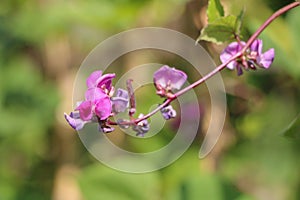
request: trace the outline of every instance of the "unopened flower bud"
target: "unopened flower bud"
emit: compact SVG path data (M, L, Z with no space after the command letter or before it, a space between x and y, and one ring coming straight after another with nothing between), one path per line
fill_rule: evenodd
M175 118L177 114L176 112L171 105L169 105L161 109L162 117L163 115L164 119L168 120L172 118Z
M132 129L133 130L136 132L136 136L140 136L143 137L145 133L146 134L149 131L150 127L149 123L148 123L147 119L140 121L138 124L133 126ZM140 114L138 118L141 118L145 115L141 114Z
M111 98L112 104L112 108L114 113L118 113L123 112L129 107L129 99L128 92L126 90L119 88L118 87L116 96Z

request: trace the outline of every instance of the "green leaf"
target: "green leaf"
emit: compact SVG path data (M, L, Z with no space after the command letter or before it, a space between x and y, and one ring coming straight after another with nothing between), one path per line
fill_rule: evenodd
M283 132L282 134L287 137L295 139L300 139L300 114L298 114L298 115L289 125Z
M236 25L237 17L232 15L228 15L230 16L223 17L218 19L213 22L208 24L205 28L203 28L200 35L197 40L197 42L201 40L206 40L204 41L212 42L217 44L221 44L225 42L234 40L235 39L236 29Z
M207 12L208 22L210 23L214 21L219 18L224 16L224 10L222 4L221 5L220 0L209 0L208 5Z

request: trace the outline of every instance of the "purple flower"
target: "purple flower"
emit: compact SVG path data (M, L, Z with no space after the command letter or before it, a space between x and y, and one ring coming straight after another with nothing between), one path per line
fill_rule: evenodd
M262 53L263 44L262 40L258 39L251 44L250 49L250 55L254 58L252 59L256 59L256 63L259 64L257 65L266 69L268 69L272 63L274 59L275 53L273 48L272 48L268 50L264 53Z
M118 113L123 112L129 107L129 99L128 92L126 90L119 88L118 87L116 96L111 98L112 104L112 108L114 113Z
M86 83L88 88L93 88L97 87L102 89L103 90L107 93L111 91L112 87L112 79L115 78L115 74L106 74L102 76L102 71L98 70L100 71L94 71L87 79Z
M102 91L102 89L98 88L89 88L85 95L86 99L86 100L81 103L75 110L79 110L80 117L82 120L87 121L91 120L94 115L96 115L100 120L104 120L108 118L111 114L112 108L111 102L109 96Z
M168 91L174 89L175 89L179 90L185 82L187 78L187 76L183 71L177 70L174 68L170 68L169 66L165 65L158 70L154 73L154 82L157 89L165 89L163 90Z
M171 105L169 105L161 109L161 112L164 118L164 119L168 120L172 118L175 118L177 113L176 112Z
M87 90L85 94L85 100L76 104L78 104L75 110L76 112L71 112L71 115L64 114L65 118L72 128L79 130L83 128L86 123L97 122L99 125L99 130L106 133L114 130L107 125L107 120L112 114L112 103L110 97L113 92L112 80L115 76L115 74L108 74L102 75L102 71L96 71L91 73L86 82L87 86Z
M112 86L112 80L115 76L115 74L108 74L102 75L102 71L98 70L100 71L95 71L88 77L86 82L88 89L85 94L85 101L81 102L81 103L75 110L79 110L80 117L82 120L87 121L91 120L93 116L97 116L100 120L106 120L111 114L112 109L112 105L110 99L108 95L111 91L113 87Z
M258 39L256 39L250 46L250 48L241 56L235 60L231 61L226 67L232 70L236 68L239 76L243 73L242 68L247 69L245 70L251 69L256 70L257 66L265 69L269 68L272 63L273 62L275 53L273 48L269 50L262 54L263 44L262 40ZM245 45L245 42L241 41L242 42L233 42L228 45L223 51L220 56L220 59L222 63L224 63L228 61L231 57L235 55L243 49Z
M227 62L230 58L240 51L244 47L246 43L242 41L240 43L236 42L233 42L228 45L223 51L220 55L220 59L222 63L223 63ZM243 65L235 60L231 62L226 66L229 69L234 70L236 67L238 74L239 75L240 75L244 72L242 72L242 67Z

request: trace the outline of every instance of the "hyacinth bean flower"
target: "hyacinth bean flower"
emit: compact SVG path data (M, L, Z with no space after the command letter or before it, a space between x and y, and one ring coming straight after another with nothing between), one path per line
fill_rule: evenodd
M95 114L100 120L104 120L106 119L110 116L112 109L112 104L108 95L110 94L113 87L112 86L112 80L115 76L115 74L108 74L102 75L102 71L98 70L100 71L95 71L88 77L86 82L88 89L85 94L85 98L86 100L81 103L75 110L78 110L80 114L81 119L86 121L90 120Z
M88 77L86 82L88 90L85 93L85 101L79 102L75 110L76 112L71 112L70 115L64 114L65 118L72 128L79 130L83 128L86 123L97 122L99 123L101 129L102 129L106 132L110 129L104 122L111 116L112 112L112 103L109 96L113 92L112 80L115 76L115 74L106 74L102 76L102 71L95 71Z
M226 67L232 70L236 69L239 76L243 73L242 69L244 69L248 70L249 68L255 70L257 66L258 67L265 68L265 69L269 68L272 63L274 59L275 53L273 48L268 50L264 53L262 53L263 44L261 39L257 39L250 45L250 49L241 57L235 60L230 62ZM246 44L246 43L242 41L240 42L233 42L228 45L223 51L220 55L220 59L222 63L226 62L233 56L243 49L243 48Z
M124 112L129 106L129 96L127 91L123 89L119 88L118 87L116 94L116 96L111 98L112 104L112 106L113 112L117 114L117 113Z
M158 94L161 96L166 96L166 94L174 89L175 89L179 90L185 82L187 78L187 75L182 71L178 70L174 68L170 68L169 66L165 65L163 66L155 72L153 78L155 86L157 90L157 94Z
M268 69L272 63L274 59L275 53L273 48L272 48L268 50L264 53L262 53L263 44L262 40L258 39L251 44L250 49L250 56L252 56L256 61L257 65L263 68Z

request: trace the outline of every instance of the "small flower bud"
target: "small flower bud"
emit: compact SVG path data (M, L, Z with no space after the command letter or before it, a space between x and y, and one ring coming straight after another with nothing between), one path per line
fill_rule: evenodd
M168 120L172 118L175 118L177 114L176 112L171 105L169 105L161 109L162 117L163 115L164 119Z
M118 87L116 97L111 97L112 105L113 112L117 114L117 113L124 112L129 106L129 99L128 92L126 90L119 88Z
M149 131L150 127L149 123L148 123L147 119L140 121L138 124L133 126L132 129L132 130L136 132L136 136L139 136L144 137L145 134ZM138 118L141 118L145 115L141 114L140 114Z

